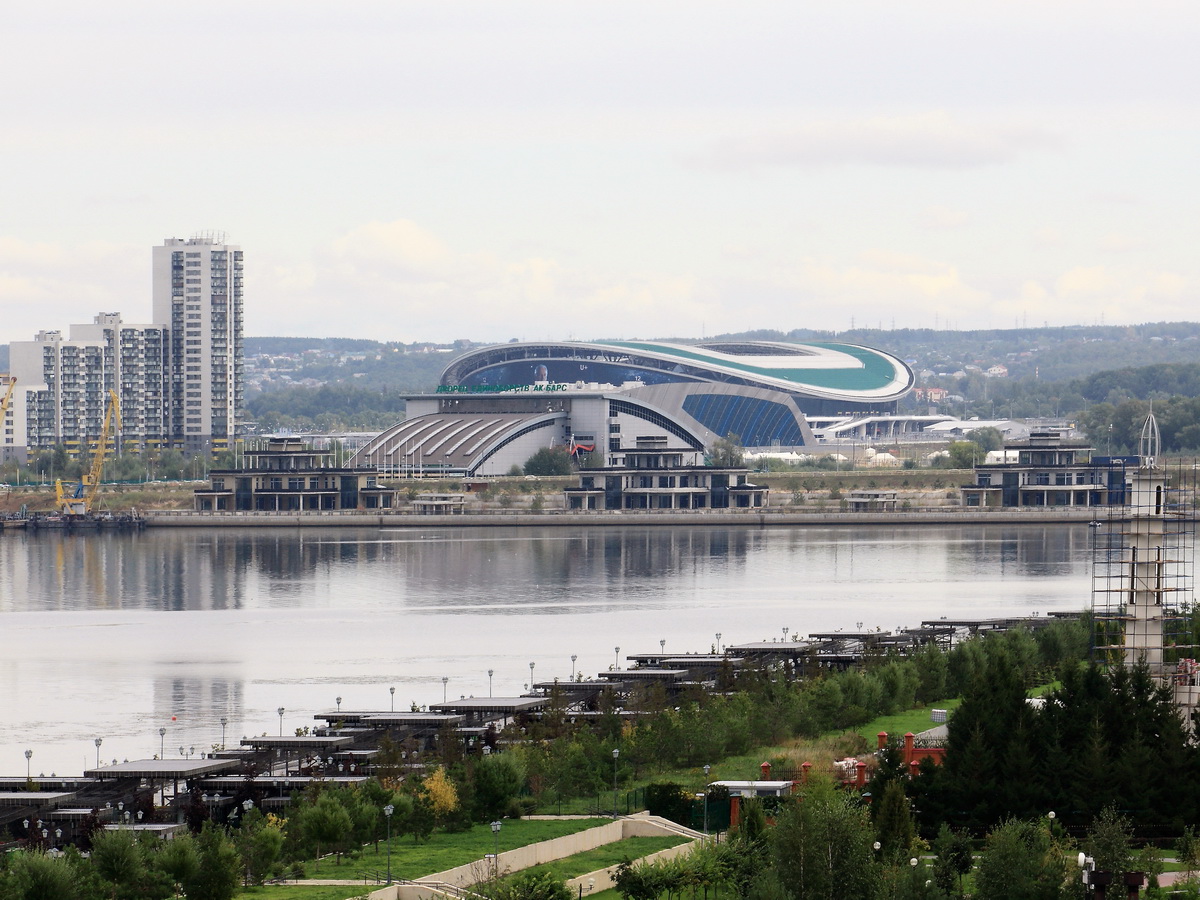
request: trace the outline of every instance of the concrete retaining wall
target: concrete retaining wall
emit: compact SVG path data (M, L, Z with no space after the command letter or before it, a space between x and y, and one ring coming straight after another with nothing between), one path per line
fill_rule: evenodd
M403 513L333 512L223 512L149 511L142 514L147 527L223 528L254 527L300 528L307 527L401 528L491 527L670 526L835 526L992 523L1036 525L1089 522L1103 513L1093 508L984 509L949 507L943 510L880 512L803 512L755 510L631 511L460 514L456 515L419 515Z

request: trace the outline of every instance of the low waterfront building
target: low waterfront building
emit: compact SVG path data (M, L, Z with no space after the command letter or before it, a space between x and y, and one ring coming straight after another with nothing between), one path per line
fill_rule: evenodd
M564 489L566 509L571 510L689 510L741 508L745 509L766 507L768 500L769 488L749 483L747 469L706 466L688 462L683 451L665 449L661 451L626 453L623 466L581 470L579 485Z
M273 437L260 446L245 450L244 464L234 469L215 469L209 472L209 486L195 490L195 510L200 511L318 511L393 508L396 504L396 491L380 484L376 470L337 466L333 450L316 450L298 438Z
M1092 457L1092 448L1082 443L1066 443L1059 431L1040 431L1031 433L1028 440L1006 444L1002 462L986 462L975 467L975 483L961 487L962 504L969 507L1040 507L1079 506L1086 507L1124 505L1126 496L1126 457Z

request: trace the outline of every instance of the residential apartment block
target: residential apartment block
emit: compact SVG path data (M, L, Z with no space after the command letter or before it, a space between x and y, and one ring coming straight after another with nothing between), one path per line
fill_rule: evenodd
M171 448L189 453L218 451L230 445L243 400L242 251L217 235L204 235L185 240L172 238L153 250L152 323L126 324L119 313L99 313L91 323L71 325L66 336L55 330L39 331L33 340L10 343L10 372L17 380L0 451L0 457L28 458L29 452L63 446L71 453L87 452L100 436L110 390L117 392L121 406L121 427L115 431L117 450L140 452Z
M243 340L243 250L226 243L223 234L209 234L186 239L171 238L153 250L153 318L170 329L170 434L184 452L226 449L230 444L243 400L244 353Z

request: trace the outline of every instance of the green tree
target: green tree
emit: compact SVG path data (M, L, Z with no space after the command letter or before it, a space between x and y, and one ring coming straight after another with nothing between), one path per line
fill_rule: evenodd
M8 877L0 881L0 890L7 890L6 900L83 900L78 891L78 886L71 870L61 859L53 859L37 852L22 852L14 855L9 866Z
M976 875L975 900L1058 900L1062 897L1069 873L1066 849L1054 842L1048 829L1042 823L1010 819L999 826L988 835Z
M744 465L745 457L745 451L740 436L729 432L724 438L716 438L708 449L706 455L706 461L709 466L724 468L739 468Z
M563 448L557 447L539 449L526 462L523 470L525 475L540 476L554 476L569 475L573 470L571 455Z
M488 821L501 817L511 799L519 794L525 783L525 776L518 756L510 753L495 753L482 757L474 767L474 787L473 802L476 820Z
M315 857L319 866L322 847L337 850L337 864L341 862L341 852L347 837L353 827L351 816L345 807L334 795L333 791L321 791L315 802L303 808L299 823L306 842L315 847Z
M877 801L879 805L875 817L875 826L878 839L881 844L884 859L899 859L907 856L915 837L915 832L909 800L900 781L892 780L887 783L881 796Z
M200 861L195 841L190 834L181 834L160 846L151 859L151 864L167 878L172 885L182 885L188 883L197 873L200 866Z
M962 877L970 872L974 863L970 835L964 831L952 829L943 822L931 847L936 855L934 865L934 880L945 894L962 896Z
M495 900L572 900L572 893L563 880L547 870L533 870L520 872L512 876L482 887L482 892Z
M1085 850L1094 858L1096 870L1109 872L1119 875L1131 869L1133 855L1130 844L1132 836L1132 828L1130 820L1110 805L1105 807L1089 827L1085 842Z
M879 882L879 872L873 849L874 832L867 812L853 795L835 790L828 784L810 782L810 788L800 803L790 805L779 818L772 840L773 867L784 891L793 900L828 900L841 897L870 898L875 895Z
M126 892L141 880L146 871L147 863L141 848L137 843L133 831L123 830L106 831L102 830L95 833L92 838L91 860L98 874L106 881L111 883L114 887L113 895Z
M196 840L200 866L184 885L185 894L189 900L232 900L238 889L240 879L241 861L236 848L223 831L210 822L206 822Z

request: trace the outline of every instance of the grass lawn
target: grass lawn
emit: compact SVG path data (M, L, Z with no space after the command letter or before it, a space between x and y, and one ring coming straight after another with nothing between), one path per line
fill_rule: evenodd
M962 702L957 698L938 702L933 705L896 714L877 718L854 730L867 739L872 749L876 746L878 732L886 732L892 737L903 739L904 734L911 732L916 734L937 726L930 717L934 708L952 711Z
M428 842L415 844L411 838L394 838L392 842L391 867L393 878L415 879L477 861L493 852L496 842L488 824L478 824L469 831L451 834L436 832ZM511 820L505 819L499 834L498 845L500 852L579 832L606 823L604 819L575 819L557 820L525 819ZM373 845L368 845L357 859L344 859L339 867L332 858L321 859L319 867L311 861L306 862L306 876L313 879L374 879L387 870L387 846L381 841L377 851Z
M633 837L521 871L524 872L551 872L556 878L564 880L577 877L615 865L627 859L635 860L680 844L686 843L691 840L681 835Z

